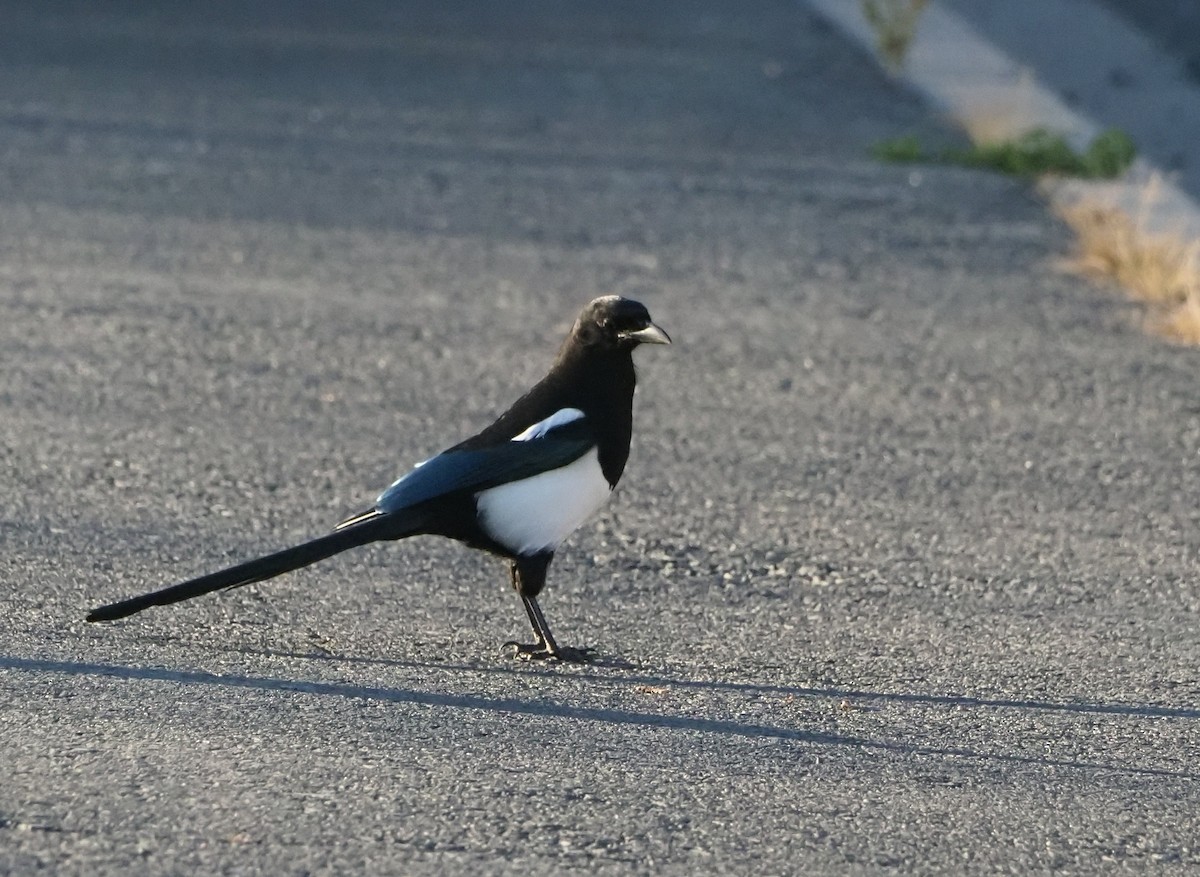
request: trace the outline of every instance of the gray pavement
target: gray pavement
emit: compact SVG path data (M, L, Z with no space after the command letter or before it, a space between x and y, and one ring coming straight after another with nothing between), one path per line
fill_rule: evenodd
M1021 182L957 169L879 167L864 156L875 139L917 129L952 137L801 6L789 3L417 4L51 4L4 4L0 43L0 447L8 488L1 492L0 871L23 874L644 873L1193 873L1200 862L1200 596L1195 583L1200 412L1196 357L1140 333L1138 312L1056 269L1068 239ZM561 553L543 606L564 642L596 646L602 659L587 668L514 665L497 648L524 624L499 563L433 539L368 548L273 582L98 627L81 622L85 609L321 532L407 467L483 424L541 372L579 304L608 290L641 297L678 344L642 352L634 454L614 505Z
M1200 83L1200 6L1192 0L1102 0L1103 4L1144 32L1182 65L1190 78Z

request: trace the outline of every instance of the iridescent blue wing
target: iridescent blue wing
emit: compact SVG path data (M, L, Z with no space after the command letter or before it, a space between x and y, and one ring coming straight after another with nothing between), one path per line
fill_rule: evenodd
M476 493L499 485L532 477L570 464L595 447L595 440L585 420L581 418L542 431L526 430L530 437L479 449L447 451L424 462L396 481L378 497L375 508L377 512L390 513L442 496L462 492Z

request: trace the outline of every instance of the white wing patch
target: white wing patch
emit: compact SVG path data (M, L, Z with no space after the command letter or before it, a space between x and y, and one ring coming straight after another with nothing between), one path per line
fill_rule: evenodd
M482 491L476 497L480 524L492 539L517 554L529 554L556 549L575 529L604 504L612 491L600 468L597 449L593 448L569 465ZM556 416L576 409L563 409Z
M556 412L549 417L532 425L517 435L513 437L512 441L526 441L540 438L553 429L584 417L584 413L576 408L565 408Z

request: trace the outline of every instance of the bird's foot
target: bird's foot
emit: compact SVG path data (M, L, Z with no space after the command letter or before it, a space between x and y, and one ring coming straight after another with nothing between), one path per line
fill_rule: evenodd
M519 660L532 661L556 661L568 663L590 663L596 659L595 650L589 647L577 648L554 645L550 646L543 642L528 644L510 641L504 644L505 649L511 650L512 657Z

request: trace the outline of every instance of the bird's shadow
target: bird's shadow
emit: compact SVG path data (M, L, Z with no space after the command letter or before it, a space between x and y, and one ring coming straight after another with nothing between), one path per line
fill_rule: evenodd
M1011 709L1086 714L1102 714L1154 718L1200 719L1200 708L1145 704L1099 703L1083 701L1050 702L1028 699L984 698L961 695L946 695L872 691L834 686L814 687L760 683L685 679L658 674L624 673L618 676L588 672L588 668L622 671L638 671L638 665L620 658L601 657L586 664L576 666L571 674L572 679L610 683L615 680L655 688L721 691L735 693L835 699L865 704L883 702L970 708ZM481 663L437 663L346 655L324 650L309 653L265 650L257 651L238 648L239 653L256 653L264 656L410 668L436 667L444 670L496 674L529 674L558 677L561 673L547 665L511 663L506 667Z
M1155 768L972 750L964 747L920 745L804 729L731 720L610 708L576 706L568 703L456 693L446 693L329 682L102 663L0 656L0 670L24 673L100 677L240 689L294 692L313 695L521 716L553 717L609 724L758 739L775 739L815 746L1037 766L1191 780L1200 779L1200 774ZM707 689L754 693L774 693L799 697L856 698L999 708L1048 709L1156 717L1199 718L1200 710L1097 704L1052 704L1033 701L993 701L965 698L767 685L697 681L657 675L632 674L619 677L627 683L657 688ZM432 665L425 663L279 652L261 652L267 656L378 663L466 672L549 673L546 669L519 667L484 667L455 664ZM617 678L584 671L571 674L574 680L612 682Z

